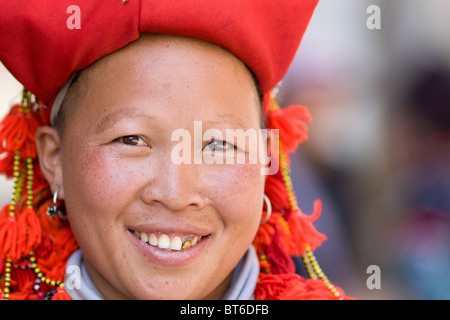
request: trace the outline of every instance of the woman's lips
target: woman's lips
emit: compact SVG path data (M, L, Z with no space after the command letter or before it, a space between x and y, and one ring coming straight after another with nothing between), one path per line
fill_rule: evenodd
M198 256L208 244L211 239L211 235L207 234L203 231L195 232L171 232L151 231L149 232L135 230L131 228L128 228L128 233L131 239L141 252L150 262L170 266L179 266L188 264Z

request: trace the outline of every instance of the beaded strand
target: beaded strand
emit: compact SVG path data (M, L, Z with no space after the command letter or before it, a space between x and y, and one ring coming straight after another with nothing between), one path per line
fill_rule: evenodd
M37 277L41 282L41 283L45 283L51 286L58 286L63 287L64 285L62 281L56 280L52 280L46 277L44 274L37 265L37 262L33 252L29 252L29 260L31 264L31 267L35 273Z
M312 251L309 245L305 245L306 254L305 255L309 261L316 275L324 282L328 289L332 292L334 296L338 297L340 295L339 293L334 286L329 280L327 276L325 275L317 261L315 256L314 256Z
M13 183L11 200L9 208L9 219L15 222L16 218L16 214L15 214L17 202L21 194L22 189L20 185L20 150L17 150L14 155L13 170ZM10 296L11 277L12 259L10 258L6 258L5 265L5 277L4 300L9 300Z
M11 275L11 272L12 260L9 258L7 258L5 264L5 281L4 279L5 285L3 293L3 299L5 300L9 300L10 296Z
M302 255L302 258L309 276L311 279L315 279L320 278L324 282L328 289L332 292L334 296L338 297L340 295L334 286L329 280L320 267L309 245L307 243L305 246L305 254ZM280 140L279 145L280 167L282 176L287 192L288 199L292 210L298 210L298 205L290 176L290 170L287 162L287 158L283 151L281 142ZM271 108L272 110L276 109L276 104L273 103Z

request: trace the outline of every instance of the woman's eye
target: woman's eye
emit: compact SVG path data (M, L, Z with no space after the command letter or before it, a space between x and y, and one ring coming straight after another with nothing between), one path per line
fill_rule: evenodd
M127 145L134 146L145 146L146 144L144 140L139 136L135 135L131 135L129 136L124 136L117 139L120 142Z
M212 151L217 151L219 152L228 150L233 149L235 149L235 146L225 141L219 140L214 140L209 143L207 143L209 144L205 147Z

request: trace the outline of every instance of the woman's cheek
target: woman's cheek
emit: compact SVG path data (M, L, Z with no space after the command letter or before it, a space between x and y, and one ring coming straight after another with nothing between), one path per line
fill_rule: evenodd
M255 196L257 188L261 189L261 195L264 190L264 179L261 175L259 170L260 166L247 164L243 165L239 164L222 164L223 168L208 168L208 174L204 173L205 180L210 182L206 185L205 189L216 206L221 213L221 217L225 223L249 223L253 221L259 220L262 206L262 200Z
M82 200L77 203L86 206L85 210L96 210L105 209L111 206L120 207L120 201L127 201L127 197L132 191L130 184L134 181L133 178L139 176L132 165L127 165L117 157L113 155L104 148L97 148L88 148L76 154L72 153L63 171L63 178L66 197L74 197Z

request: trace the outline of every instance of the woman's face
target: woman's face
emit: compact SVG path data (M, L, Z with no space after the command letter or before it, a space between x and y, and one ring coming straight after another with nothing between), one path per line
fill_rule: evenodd
M204 157L234 157L234 140L225 144L201 140L201 149L193 148L200 129L194 129L194 121L201 121L201 134L210 129L218 129L226 138L226 129L259 129L258 97L251 75L242 62L228 52L218 47L201 41L178 37L146 35L130 45L98 61L90 70L87 93L65 123L64 132L60 138L59 164L52 179L52 185L60 184L71 227L82 250L88 272L104 298L161 299L186 299L221 298L229 283L233 269L254 239L261 216L265 178L260 173L261 164L218 164L194 163L194 156L200 154ZM193 143L184 140L183 145L191 150L191 163L177 163L174 159L181 141L180 136L173 140L172 133L178 129L188 129ZM248 156L248 148L237 146L237 152Z

